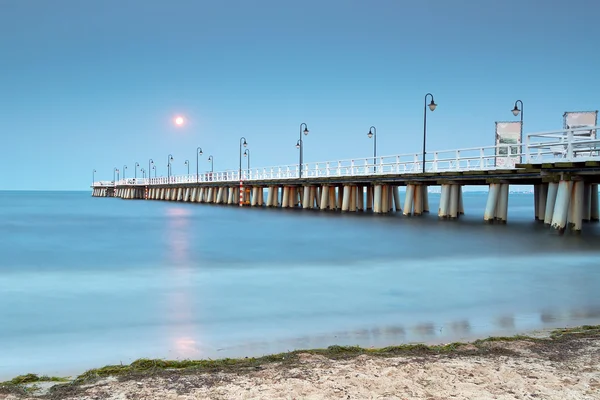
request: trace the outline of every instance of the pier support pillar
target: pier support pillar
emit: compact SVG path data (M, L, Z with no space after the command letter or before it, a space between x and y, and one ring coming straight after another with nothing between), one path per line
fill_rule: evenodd
M363 212L364 210L364 194L365 196L364 190L364 186L360 185L356 187L356 190L357 210Z
M590 214L590 221L596 222L600 220L599 215L599 209L598 188L598 184L591 184L590 187L591 194L589 195L591 196L590 203L591 207Z
M548 188L546 200L544 219L544 225L551 225L557 196L558 188L558 183L552 182L548 184Z
M288 186L284 186L283 191L282 208L286 208L290 206L288 206L290 189Z
M401 200L400 199L399 188L398 186L394 186L393 189L393 201L396 212L402 212Z
M217 204L221 204L223 201L223 187L219 187L217 190L217 195L216 202Z
M269 186L268 188L267 199L267 207L272 207L273 199L273 193L274 191L273 186Z
M257 205L258 199L258 187L253 187L252 189L251 202L251 206L254 207Z
M499 188L500 184L493 183L489 184L489 189L487 201L485 210L484 215L484 222L492 223L495 217L496 213L496 209L498 202L499 192Z
M381 209L382 191L382 186L380 185L375 185L374 189L373 190L373 209L374 213L381 213Z
M214 189L213 187L209 187L208 190L207 201L205 202L209 203L213 203L213 195Z
M412 213L416 216L421 216L423 213L423 186L421 185L415 185L413 197L414 198L413 202L413 206L414 212Z
M411 215L413 211L413 207L414 195L415 185L411 184L406 185L405 201L403 209L403 215L407 216Z
M348 185L344 185L343 188L343 194L342 207L342 211L346 212L349 210L350 202L350 186Z
M503 224L506 224L507 220L508 205L509 193L509 183L503 183L499 184L498 203L496 207L495 217L497 221Z
M304 209L308 209L312 207L311 197L311 193L312 187L310 186L304 186L303 189L303 195L302 208Z
M389 198L389 189L390 189L389 185L382 185L381 202L381 211L379 211L383 213L387 213L390 211Z
M570 219L570 225L571 231L577 233L581 233L582 227L583 216L584 194L584 185L585 185L583 181L574 181L573 184L573 188L571 193L570 206L571 211L569 221Z
M544 221L545 217L545 211L548 189L548 183L543 183L539 185L538 194L538 204L537 209L536 220L543 221Z
M350 185L350 207L349 211L352 212L356 212L357 210L357 186L352 185L351 187Z
M190 192L190 188L185 188L185 192L184 196L183 201L186 202L188 201Z
M449 190L450 197L449 206L449 217L453 219L459 218L458 217L458 210L459 192L459 188L460 186L455 184L451 184Z
M441 189L440 202L438 210L438 218L448 218L449 214L451 191L451 185L447 184L442 184Z
M570 194L572 186L572 182L566 181L561 180L558 185L558 189L552 220L552 228L556 229L563 234L567 223L569 207L570 198Z
M366 201L367 199L367 205L366 207L367 211L372 210L373 210L373 202L374 192L374 188L372 185L368 185L367 188Z
M320 210L325 210L327 209L329 194L329 189L327 185L323 185L321 188L321 193L320 206Z
M423 213L428 213L430 212L428 196L428 186L426 185L421 185L421 186L423 193Z
M315 186L310 186L309 189L309 207L307 208L313 209L316 207L318 207L318 204L316 204L316 199L318 198L317 193L317 187Z
M584 184L583 205L583 222L589 222L591 218L591 186L588 182Z

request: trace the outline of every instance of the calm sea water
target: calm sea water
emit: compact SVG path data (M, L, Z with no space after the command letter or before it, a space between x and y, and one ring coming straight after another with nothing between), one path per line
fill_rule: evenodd
M600 225L586 223L584 235L561 236L533 221L533 195L510 194L508 226L489 226L481 223L487 194L464 194L466 217L458 221L438 221L436 213L422 217L382 216L291 210L255 209L182 203L94 198L87 192L0 192L0 380L28 372L58 375L70 374L111 363L128 363L140 357L175 358L239 357L336 344L374 346L413 342L441 342L586 323L600 323ZM437 209L439 195L430 195L431 209Z

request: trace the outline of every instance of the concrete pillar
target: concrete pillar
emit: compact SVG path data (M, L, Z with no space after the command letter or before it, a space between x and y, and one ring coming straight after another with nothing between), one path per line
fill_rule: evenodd
M584 185L583 206L583 221L585 222L589 222L591 218L591 188L589 183L585 183Z
M314 209L317 205L315 204L316 196L317 198L316 193L317 191L315 186L310 186L309 189L309 198L308 200L309 204L307 208Z
M312 207L311 196L312 187L308 186L304 186L303 189L303 195L302 208L304 209L308 209Z
M367 211L373 209L373 202L374 192L374 188L372 185L368 185L367 188L366 201L367 199L367 208L366 206Z
M402 212L401 200L400 199L399 188L398 186L394 186L393 189L393 201L396 212Z
M258 200L258 187L252 187L252 192L250 201L250 205L254 208L257 204Z
M262 185L259 189L259 203L258 203L260 207L261 207L265 206L264 195L265 187L262 187Z
M328 205L329 192L328 188L329 189L327 185L323 185L321 188L321 192L320 205L319 203L320 210L326 210Z
M214 202L213 201L213 193L214 189L213 187L209 187L208 190L207 201L205 202L210 203Z
M415 185L414 189L413 198L413 203L414 215L419 216L423 214L423 185Z
M506 224L507 220L508 205L509 193L509 183L504 183L500 185L498 197L498 202L496 210L496 218L501 224Z
M570 195L572 182L566 181L561 180L558 185L558 189L557 194L552 221L552 228L557 229L560 233L564 232L567 222L570 198Z
M329 186L329 196L328 205L329 210L336 210L336 187L334 186Z
M185 188L185 191L183 199L184 202L187 202L189 198L190 188L188 187L189 188Z
M376 213L381 213L382 188L382 186L380 185L375 185L373 192L373 211Z
M409 183L406 187L405 200L403 211L403 215L407 216L412 215L414 202L414 195L415 185Z
M547 197L548 187L548 183L543 183L539 185L538 194L538 203L536 219L542 221L544 220L545 216L545 210Z
M393 198L393 186L391 185L387 185L387 191L386 189L387 197L387 207L389 212L390 212L394 211Z
M179 187L181 188L178 188L177 193L177 201L182 201L183 199L183 188Z
M539 215L539 198L540 186L539 184L535 184L534 187L534 215L535 220L537 220Z
M357 208L357 187L353 185L351 186L350 187L350 207L349 211L352 212L356 212Z
M450 195L449 210L449 217L453 219L459 218L458 217L458 206L459 194L458 190L459 186L460 185L452 184L450 185L449 186Z
M558 183L552 182L548 184L547 196L545 208L544 223L547 225L551 225L557 196L558 187Z
M364 211L364 196L365 196L364 192L364 188L362 185L358 185L360 186L357 186L357 191L356 195L357 197L357 210L360 211Z
M389 211L389 204L388 200L389 198L388 194L389 190L389 186L387 185L382 185L381 201L380 212L383 213L388 213Z
M599 213L598 184L591 184L590 187L591 195L590 193L591 198L590 203L591 207L590 214L590 221L595 221L593 222L599 221Z
M346 212L349 210L350 202L350 186L348 185L344 185L343 188L343 194L342 207L342 211Z
M221 204L223 201L223 187L218 187L217 191L217 195L216 202L217 204Z
M449 216L450 201L451 193L451 189L450 185L446 184L442 184L441 189L440 204L438 210L438 217L445 218Z
M487 201L485 210L484 215L484 221L487 222L492 223L495 217L496 213L496 208L498 203L499 191L499 184L491 183L489 185L489 189Z
M581 233L582 227L583 216L584 194L584 189L585 183L582 181L574 181L571 198L571 209L573 210L572 214L571 225L571 230L576 233Z
M282 204L282 208L287 208L288 206L290 189L288 186L284 186L283 191L283 197Z
M430 211L428 197L428 186L424 185L422 185L423 197L423 213L429 213Z
M197 198L197 193L198 189L197 187L193 187L191 193L190 202L196 202Z
M459 207L458 211L459 215L464 215L464 211L463 196L462 185L459 185L458 191L459 195Z
M336 194L337 192L336 199L336 209L340 210L342 208L343 196L343 186L337 186L337 189Z
M268 188L267 199L267 207L272 207L273 199L273 195L274 189L273 191L273 186L269 186Z

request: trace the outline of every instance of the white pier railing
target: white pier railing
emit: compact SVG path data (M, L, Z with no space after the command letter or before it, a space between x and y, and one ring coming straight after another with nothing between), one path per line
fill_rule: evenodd
M527 135L525 145L510 144L428 152L424 170L429 173L457 171L455 172L503 169L513 169L517 163L558 162L600 160L600 140L596 138L596 131L599 127L582 127L557 131L537 133ZM327 177L336 177L415 174L423 172L422 153L405 154L386 156L308 163L302 165L302 179L315 179ZM243 169L240 176L239 170L234 170L196 174L149 178L128 178L117 181L116 185L153 185L187 183L231 182L266 180L299 179L299 164L288 165L248 169ZM109 181L94 182L94 186L112 186L115 182Z

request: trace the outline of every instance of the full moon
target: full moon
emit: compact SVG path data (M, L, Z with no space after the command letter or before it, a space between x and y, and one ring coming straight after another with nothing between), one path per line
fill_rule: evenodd
M176 125L183 125L184 121L183 117L179 116L175 118L175 121Z

